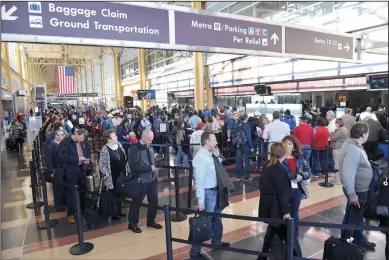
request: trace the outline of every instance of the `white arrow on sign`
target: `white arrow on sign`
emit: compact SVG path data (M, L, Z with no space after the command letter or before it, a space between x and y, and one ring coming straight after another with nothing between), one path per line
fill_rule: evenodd
M5 6L4 4L1 8L2 21L3 20L15 20L19 17L15 16L12 16L12 15L17 9L16 5L15 7L14 5L11 9L10 8L7 12Z
M273 33L272 37L271 35L271 41L272 39L275 46L276 44L279 39L276 33Z
M350 47L347 42L346 45L343 47L347 50L345 51L348 52L350 48Z

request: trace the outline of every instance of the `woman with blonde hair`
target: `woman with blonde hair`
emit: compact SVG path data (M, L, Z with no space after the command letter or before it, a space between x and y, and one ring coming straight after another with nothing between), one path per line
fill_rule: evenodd
M275 142L271 147L269 163L263 169L260 181L260 187L261 193L258 212L258 218L267 218L286 219L291 217L290 214L289 199L291 192L291 185L286 171L282 164L286 157L287 149L286 145L281 142ZM266 253L270 251L271 245L275 234L277 234L281 241L286 241L286 231L284 224L279 224L269 223L267 229L263 245L262 252ZM300 246L297 238L295 235L294 244L294 256L301 256L301 249L299 250ZM267 257L259 257L256 259L267 259Z

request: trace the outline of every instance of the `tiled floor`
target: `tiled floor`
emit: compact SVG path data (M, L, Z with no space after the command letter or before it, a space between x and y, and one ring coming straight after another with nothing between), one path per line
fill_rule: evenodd
M31 193L28 163L31 153L26 145L23 157L16 152L3 152L1 203L2 209L2 259L154 259L166 259L165 230L156 230L145 227L146 210L142 208L140 213L142 234L135 234L127 230L126 218L116 221L107 221L94 230L83 227L85 240L94 244L95 248L91 253L81 256L72 256L69 252L69 248L77 242L76 226L68 224L65 218L66 213L57 213L53 207L51 188L48 184L49 194L49 206L50 218L59 220L59 224L49 231L36 229L36 221L43 221L43 206L37 211L26 209L25 205L31 202ZM340 185L332 188L323 188L317 184L321 181L316 180L309 183L310 197L302 202L300 213L302 220L335 223L339 223L343 216L345 200ZM256 250L260 250L263 242L263 238L266 225L261 223L227 219L223 219L224 229L224 240L231 242L233 247ZM259 198L259 191L258 174L252 174L253 180L245 184L238 183L234 177L234 168L230 166L228 170L236 188L230 199L231 204L223 213L251 216L256 216ZM340 231L315 228L301 227L299 239L302 247L304 257L321 258L324 241L331 235L338 235ZM175 206L175 186L167 180L168 170L160 170L159 175L159 204ZM211 251L205 248L206 256L210 259L256 259L256 256L239 254L222 251ZM384 259L384 236L378 232L369 232L369 238L377 243L377 252L368 253L366 259ZM188 173L180 171L179 199L182 207L187 207L189 177ZM187 239L189 227L188 219L182 222L172 223L173 237ZM189 245L173 243L174 259L183 259L188 258ZM195 186L191 194L192 207L196 206L195 193ZM163 212L158 212L157 221L164 225ZM160 160L159 164L168 163ZM41 196L41 188L37 195Z

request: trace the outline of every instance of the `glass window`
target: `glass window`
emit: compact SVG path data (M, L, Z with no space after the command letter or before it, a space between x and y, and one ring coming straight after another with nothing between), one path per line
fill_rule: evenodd
M216 2L216 3L212 5L206 6L207 10L213 12L219 12L224 9L225 9L230 5L234 3L235 2Z
M229 9L229 10L231 14L235 14L236 12L240 11L244 8L250 9L253 10L253 6L252 8L253 2L236 2L236 3L230 6Z

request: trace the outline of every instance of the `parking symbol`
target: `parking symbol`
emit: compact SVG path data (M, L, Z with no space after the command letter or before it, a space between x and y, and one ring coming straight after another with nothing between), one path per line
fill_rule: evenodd
M29 16L29 20L30 28L43 28L43 21L42 16Z
M214 23L214 30L221 31L221 24L219 23Z
M28 7L29 13L42 13L41 6L41 2L28 2Z
M267 37L268 35L268 30L266 29L262 29L262 35L263 37Z

